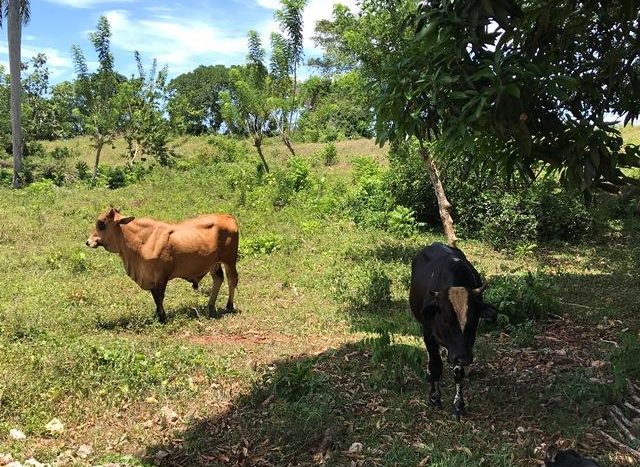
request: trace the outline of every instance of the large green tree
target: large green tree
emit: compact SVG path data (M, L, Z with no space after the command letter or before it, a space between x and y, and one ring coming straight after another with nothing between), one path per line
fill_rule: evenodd
M222 123L222 118L220 106L220 92L229 89L229 69L223 65L200 66L192 71L179 75L169 83L170 98L168 104L168 111L172 127L179 132L185 132L189 134L199 134L218 131Z
M119 84L117 98L117 108L121 109L121 119L122 133L127 144L128 163L133 164L151 154L161 165L168 165L170 161L170 152L167 146L169 137L169 124L164 117L166 97L166 82L168 70L166 66L159 70L157 68L157 61L154 60L148 74L145 70L140 54L136 51L134 55L139 75Z
M72 51L77 74L76 85L76 91L80 98L81 104L78 110L82 115L84 119L85 132L91 136L93 146L95 150L95 158L92 181L96 182L101 153L104 145L112 142L121 128L122 124L122 114L118 98L118 88L123 79L114 70L113 65L114 61L110 48L110 40L111 34L109 22L104 15L99 20L96 31L89 34L90 39L98 56L99 65L97 71L92 73L89 72L86 59L81 49L74 45Z
M505 174L533 179L540 173L557 172L565 185L583 190L586 200L598 188L616 191L626 184L638 184L620 169L640 165L637 148L623 143L615 116L626 122L638 117L640 110L640 43L637 26L640 22L640 4L638 0L586 1L442 0L415 1L363 0L359 17L343 12L341 18L335 17L331 28L324 28L337 40L331 56L340 58L339 52L356 61L369 80L376 112L376 129L379 142L402 142L415 137L437 196L442 220L449 243L455 244L456 238L450 208L437 166L457 160L481 168L501 169Z
M20 175L22 171L22 152L23 148L21 120L21 43L22 25L28 23L30 16L30 0L0 0L0 28L3 16L7 18L7 28L9 55L9 62L11 81L11 93L10 100L13 165L13 187L17 189L20 185Z
M263 152L262 146L264 139L269 131L274 114L273 81L264 62L266 54L257 32L252 30L248 33L249 50L246 66L233 68L230 73L233 92L226 90L221 93L222 113L228 128L241 128L245 134L250 135L265 171L269 173L269 167Z

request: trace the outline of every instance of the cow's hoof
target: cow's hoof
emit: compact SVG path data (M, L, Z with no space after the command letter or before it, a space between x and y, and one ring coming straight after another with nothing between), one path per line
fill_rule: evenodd
M231 313L235 312L235 310L233 304L234 303L227 302L225 309L225 310L227 313Z
M459 405L461 406L454 406L453 409L453 414L457 421L459 421L461 416L467 415L466 414L466 410L464 405Z
M443 407L443 405L440 397L429 396L429 405L435 408L442 409Z
M212 318L216 318L217 316L217 311L215 305L213 306L209 305L208 307L207 305L207 317Z

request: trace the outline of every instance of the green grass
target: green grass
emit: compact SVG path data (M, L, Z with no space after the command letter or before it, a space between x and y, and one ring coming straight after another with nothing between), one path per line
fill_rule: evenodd
M518 340L494 332L478 336L476 363L468 385L469 416L456 424L447 411L434 411L426 405L427 385L401 356L424 349L407 305L410 260L421 247L441 237L438 231L423 231L403 240L383 230L357 227L343 212L339 202L351 181L352 159L363 155L384 164L384 152L368 141L337 142L338 163L326 168L317 155L322 145L295 145L303 159L312 161L309 186L297 193L279 193L277 182L255 183L256 156L226 164L192 164L182 169L157 169L138 184L115 190L78 185L19 190L0 189L0 450L22 460L30 456L52 463L61 453L89 443L95 450L86 460L75 456L69 464L121 463L151 465L158 450L167 452L166 465L195 465L242 461L250 464L309 464L325 459L327 465L345 465L361 459L368 465L414 465L428 457L432 465L529 465L534 447L560 434L572 444L578 444L602 414L609 395L593 380L589 362L576 359L561 371L554 368L536 378L537 366L557 342L532 338L530 330ZM207 212L232 212L242 229L238 313L205 319L209 278L198 293L185 281L170 282L165 303L170 322L164 327L154 320L152 298L126 277L118 257L103 250L90 250L83 245L97 217L111 203L127 214L175 221ZM528 254L510 255L473 240L464 240L460 247L489 280L514 271L538 271L557 285L552 292L568 321L537 325L536 334L554 337L561 331L583 338L565 344L595 358L605 358L612 347L598 338L612 339L624 326L638 333L638 223L629 220L616 224L599 239L583 245L547 244ZM382 327L392 332L398 349L380 362L372 356L371 333ZM176 151L189 160L212 150L204 138L185 138L176 142ZM275 173L286 170L287 150L271 140L266 151ZM605 445L584 448L610 464L616 453ZM65 433L52 437L43 426L55 416L65 424ZM78 156L89 161L92 155L85 139L66 144L76 145ZM26 441L10 442L4 434L16 427L27 433ZM160 411L166 405L177 412L180 420L167 425ZM445 402L452 399L451 375L445 370ZM105 162L119 163L117 142L115 151L105 153ZM604 331L595 330L605 317L614 322ZM349 453L350 446L362 442L362 452Z

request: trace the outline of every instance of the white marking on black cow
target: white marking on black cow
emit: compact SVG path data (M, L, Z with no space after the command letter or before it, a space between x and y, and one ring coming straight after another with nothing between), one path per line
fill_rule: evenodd
M467 321L468 315L469 294L467 289L463 287L451 287L449 290L449 300L456 314L461 331L464 332Z

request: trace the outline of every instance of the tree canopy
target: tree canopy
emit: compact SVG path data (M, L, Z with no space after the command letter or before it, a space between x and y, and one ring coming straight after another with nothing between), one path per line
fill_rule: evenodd
M589 194L595 187L610 189L631 181L620 168L640 166L639 148L623 144L616 117L627 123L640 115L640 43L637 26L640 20L640 1L547 1L523 2L500 0L489 0L477 2L435 0L422 2L403 22L410 30L409 37L383 59L378 76L382 89L376 102L378 138L380 142L413 136L423 139L439 139L448 157L465 156L471 164L498 165L508 173L520 173L532 178L541 163L560 173L561 180ZM366 1L374 6L379 1Z

